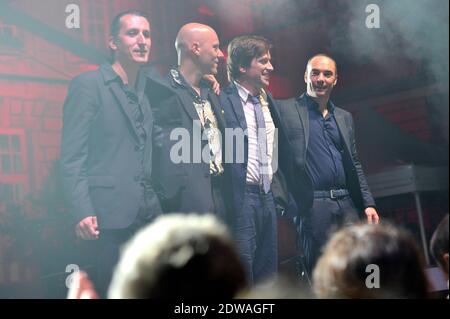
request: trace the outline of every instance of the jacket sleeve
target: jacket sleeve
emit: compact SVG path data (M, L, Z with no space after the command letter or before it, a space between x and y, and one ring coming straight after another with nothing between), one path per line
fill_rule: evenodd
M294 199L292 194L289 192L286 180L284 175L279 168L274 175L271 187L273 194L274 201L276 210L278 215L283 217L292 218L298 216L298 207Z
M284 217L292 218L298 216L298 207L290 190L292 189L289 184L288 173L287 167L285 163L291 153L287 147L288 141L284 123L281 114L281 105L283 101L274 100L269 92L268 95L274 111L272 115L277 124L278 136L276 145L274 145L274 153L278 154L273 158L276 159L278 168L275 173L273 178L272 187L276 209L279 214Z
M69 208L69 210L76 224L86 217L96 215L89 195L88 174L87 165L89 148L88 144L92 121L96 114L98 108L93 91L93 81L87 81L85 77L81 76L74 79L69 86L68 94L65 101L63 111L63 124L61 148L61 166L64 192Z
M349 118L350 123L349 127L350 149L352 159L357 176L359 181L361 193L363 201L364 208L371 207L375 207L375 202L371 193L360 162L359 157L357 153L356 142L354 131L354 125L353 118L351 114L349 114Z

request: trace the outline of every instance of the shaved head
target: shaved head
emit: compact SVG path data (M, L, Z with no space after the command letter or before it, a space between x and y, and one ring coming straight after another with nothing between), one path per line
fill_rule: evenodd
M218 36L214 29L206 25L198 23L188 23L181 27L176 38L175 45L178 56L178 64L185 67L189 65L194 66L196 70L203 74L216 74L219 61L223 56L219 46L220 45Z
M210 27L206 25L198 23L188 23L181 27L178 33L176 38L175 45L176 49L179 54L181 50L185 50L191 48L194 43L200 43L204 42L204 38L208 35L213 34L217 37L216 31Z

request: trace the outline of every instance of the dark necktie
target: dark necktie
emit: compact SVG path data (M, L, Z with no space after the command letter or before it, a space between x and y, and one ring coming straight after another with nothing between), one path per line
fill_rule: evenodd
M254 109L257 128L257 144L258 150L259 166L260 184L265 193L269 193L270 187L269 172L267 150L267 135L266 133L264 116L263 114L261 105L258 97L251 96L251 100L254 105Z

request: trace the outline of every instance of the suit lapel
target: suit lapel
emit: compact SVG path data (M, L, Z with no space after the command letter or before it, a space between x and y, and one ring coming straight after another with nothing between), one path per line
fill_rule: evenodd
M178 70L172 69L167 76L169 82L172 89L180 100L182 106L185 110L188 115L191 119L199 122L200 120L199 116L192 102L191 93L186 89L183 86L181 78L182 76Z
M267 95L269 106L270 113L275 125L277 128L281 128L281 123L279 111L273 98L269 92Z
M225 127L225 122L224 118L218 97L213 93L214 92L209 91L208 96L208 100L209 100L215 116L219 126L220 130L223 131Z
M148 123L148 122L152 120L152 116L151 111L149 105L145 100L144 102L144 96L146 85L147 78L144 73L142 69L139 74L137 86L137 92L139 104L140 104L143 115L143 120L144 124Z
M186 89L179 87L178 88L174 82L172 82L172 88L179 94L176 94L177 98L180 99L181 104L190 118L191 118L193 127L194 131L201 132L202 132L202 126L201 121L197 112L197 111L194 106L191 99L190 94ZM171 81L173 81L172 78Z
M146 77L143 71L141 70L138 74L137 82L136 87L136 91L138 98L139 103L141 104L143 99L146 82Z
M128 100L123 90L118 82L119 81L112 81L109 88L113 95L116 99L119 105L122 109L128 120L133 132L136 139L137 140L139 140L135 125L135 122L131 113L131 111L128 106Z
M303 125L302 126L304 131L305 141L305 149L309 148L308 147L309 137L309 117L308 110L305 97L300 98L302 99L297 99L296 103L296 107L299 114L300 120L301 121Z
M173 77L170 71L165 79L153 76L150 74L147 75L148 79L150 80L148 85L150 89L148 91L150 95L158 93L156 91L162 89L157 86L161 86L165 89L167 89L175 95L190 118L193 120L201 121L194 106L191 99L188 91L181 87L181 84L177 83L173 78Z
M273 120L278 122L279 115L278 117L278 111L275 107L275 103L270 93L268 91L267 93L267 101L269 105L269 108L272 119Z
M139 141L138 133L135 126L135 122L131 113L131 111L128 106L128 100L126 96L117 79L120 77L116 74L111 65L107 64L102 64L99 69L102 74L105 84L109 89L119 105L126 117L129 122L133 134L137 141Z
M347 151L351 152L350 151L349 134L347 126L345 122L344 115L338 108L335 108L334 114L337 125L340 131L345 143L347 150Z
M179 94L177 94L178 98L181 100L181 104L191 119L194 120L200 121L200 119L196 110L190 98L189 93L187 90L183 89L178 89Z
M227 90L227 96L232 106L234 112L238 120L241 127L244 131L247 129L247 125L243 108L237 89L234 85L231 85Z

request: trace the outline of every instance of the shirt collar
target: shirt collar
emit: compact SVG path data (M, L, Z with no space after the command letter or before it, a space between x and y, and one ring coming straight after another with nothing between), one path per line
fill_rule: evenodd
M247 103L250 97L251 98L253 96L250 92L249 90L248 90L237 82L238 81L234 81L234 83L237 89L239 95L241 99L244 103Z
M318 111L318 103L313 100L307 93L303 94L306 96L307 104L308 109L316 111ZM330 113L334 113L335 106L333 102L330 99L327 104L327 108Z
M179 68L173 68L170 70L170 74L174 82L183 87L189 90L194 95L198 95L188 82L186 80L178 69ZM207 98L210 87L202 80L201 79L200 84L201 98L206 99L206 96Z
M106 83L117 80L118 78L122 83L120 76L116 73L112 67L112 65L107 63L105 63L100 66L100 71L102 72L104 79L105 83Z
M190 87L187 83L187 82L179 71L178 68L172 68L170 71L170 75L174 82L179 85L185 87Z
M146 79L144 70L140 69L137 76L137 80L136 87L132 87L124 84L121 77L114 71L111 64L105 63L100 66L100 70L103 76L105 83L109 83L115 81L117 81L121 87L127 95L132 94L133 99L141 103L144 96L145 84Z

